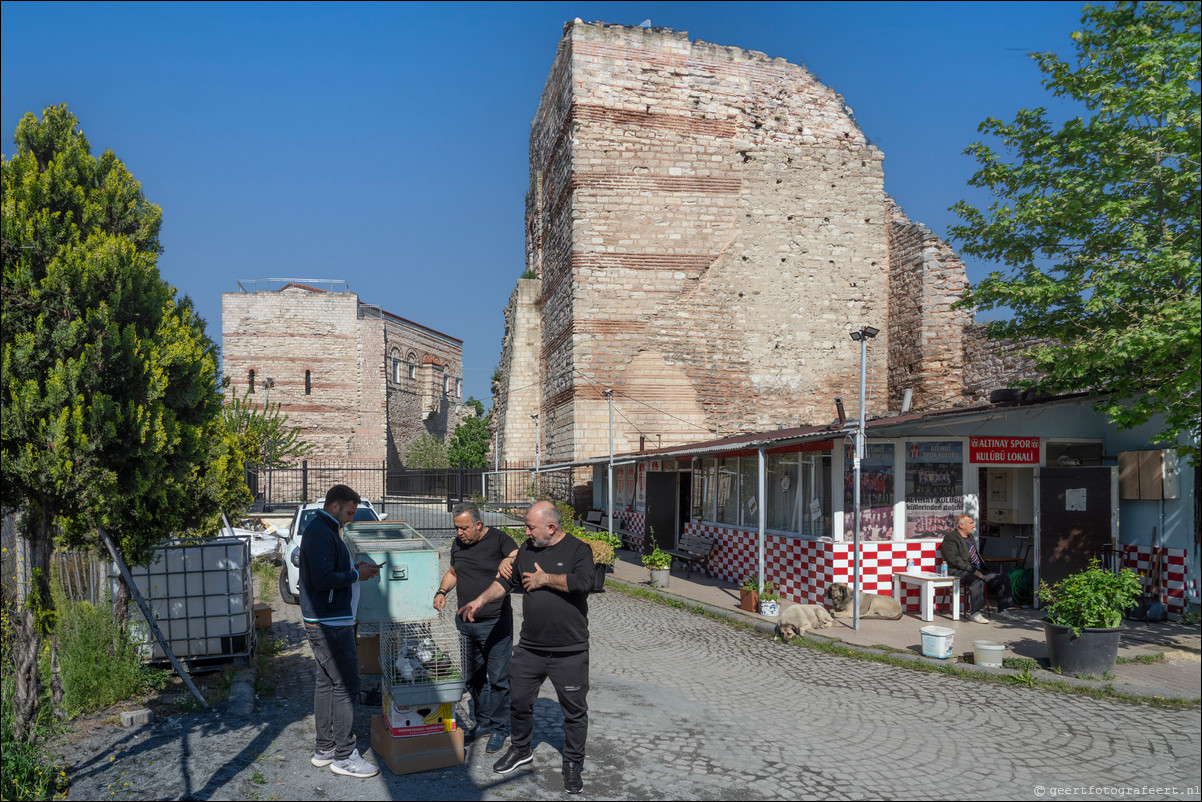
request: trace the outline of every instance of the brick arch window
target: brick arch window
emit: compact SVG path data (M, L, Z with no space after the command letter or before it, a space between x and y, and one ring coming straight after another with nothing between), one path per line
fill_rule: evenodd
M393 383L401 383L401 359L399 350L393 349L390 354L390 358L391 376Z
M252 369L248 371L248 377L249 393L255 393L255 371Z
M305 374L305 394L310 396L311 392L311 371L306 369Z
M417 358L415 353L411 351L407 357L407 373L409 379L416 379L417 371Z

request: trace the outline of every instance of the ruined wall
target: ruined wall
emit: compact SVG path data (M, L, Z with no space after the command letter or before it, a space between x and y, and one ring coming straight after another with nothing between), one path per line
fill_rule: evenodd
M363 393L362 382L373 332L360 329L357 313L359 302L355 293L332 293L292 284L281 291L222 294L222 370L240 396L247 388L249 371L254 371L257 384L255 400L268 398L289 416L289 424L299 427L301 436L314 446L314 456L362 460L382 460L386 449L379 425L383 409L382 400ZM260 383L268 377L274 379L274 386L265 397ZM305 371L309 371L310 391L305 393Z
M533 464L535 455L535 423L529 416L538 413L540 404L539 359L541 340L538 301L542 282L537 279L519 279L505 311L505 329L499 368L501 379L495 392L493 426L497 434L500 464Z
M1032 360L1024 356L1024 351L1040 343L1034 338L1015 343L1003 343L986 337L984 325L973 324L965 328L963 347L964 370L963 387L964 398L972 402L986 402L992 390L1004 388L1019 388L1023 381L1034 379L1039 375Z
M888 254L881 154L864 137L840 98L800 66L742 49L689 41L686 33L576 22L567 24L531 130L531 186L527 207L528 264L542 277L541 408L548 460L598 455L608 450L607 410L601 389L615 388L616 450L637 449L639 433L663 446L740 432L833 419L833 396L843 394L854 416L860 354L847 333L866 324L883 329L870 348L869 415L884 412L886 387Z
M888 205L888 227L890 286L888 325L889 359L888 398L890 409L900 409L905 389L913 389L912 410L944 408L965 402L963 382L964 370L964 328L972 321L969 310L953 310L952 306L968 288L965 266L958 255L924 225L910 221L894 203Z
M239 394L246 390L249 371L254 370L258 385L269 376L275 383L269 394L314 449L313 457L399 464L409 444L425 431L443 439L464 416L474 413L461 398L462 341L360 302L356 294L329 292L293 283L278 291L222 293L223 371ZM420 384L421 366L433 374L432 362L438 362L437 377ZM408 357L414 358L419 379L409 379ZM443 372L452 380L449 394L442 391ZM399 373L394 370L393 357L402 359ZM305 371L309 371L309 393L305 387ZM256 391L256 400L264 397L260 386Z

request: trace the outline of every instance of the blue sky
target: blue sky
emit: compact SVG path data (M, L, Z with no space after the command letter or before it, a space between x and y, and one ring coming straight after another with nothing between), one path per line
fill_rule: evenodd
M636 25L643 21L691 32L689 37L761 51L805 66L844 97L867 136L884 151L885 186L910 216L943 235L955 219L946 209L962 197L985 203L965 185L974 163L960 152L978 138L977 125L990 115L1009 119L1019 107L1056 106L1027 52L1051 50L1068 58L1083 6L1077 2L797 3L542 2L538 3L5 3L0 4L0 118L6 155L13 152L11 136L22 114L68 102L97 154L111 148L142 183L146 197L163 208L161 275L194 301L213 339L220 341L220 293L237 290L237 280L275 277L344 279L366 301L464 340L465 393L490 402L489 380L499 356L504 306L524 265L523 204L528 181L528 130L565 21L577 18ZM988 267L969 261L970 279L980 279Z

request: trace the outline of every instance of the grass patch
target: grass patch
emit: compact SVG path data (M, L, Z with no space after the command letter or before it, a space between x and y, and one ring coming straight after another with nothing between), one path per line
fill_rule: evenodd
M1167 661L1164 653L1156 653L1154 654L1139 655L1135 657L1125 657L1119 656L1116 661L1117 664L1153 664Z
M789 644L836 656L882 663L912 670L957 677L983 683L1003 683L1084 696L1177 709L1202 709L1202 698L1186 699L1140 696L1119 691L1109 684L1099 688L1081 686L1060 680L1047 679L1031 674L1032 665L1023 665L1020 675L987 674L952 663L934 664L922 660L895 656L910 653L891 649L885 655L864 650L868 648L875 650L889 647L857 647L835 638L813 635L791 640ZM628 586L617 582L607 582L606 587L635 598L639 598L665 606L704 615L742 629L758 631L752 624L711 612L698 604L689 604L645 588ZM1037 661L1032 660L1034 667L1038 667Z
M267 628L258 629L257 648L254 659L254 688L257 695L264 698L275 695L275 675L273 663L273 659L282 653L285 647L284 641L269 636Z
M270 603L278 593L278 584L281 568L266 556L258 556L251 561L251 570L257 590L254 598Z
M1037 660L1030 658L1003 658L1002 663L1002 667L1008 669L1022 671L1028 671L1039 669L1040 665Z

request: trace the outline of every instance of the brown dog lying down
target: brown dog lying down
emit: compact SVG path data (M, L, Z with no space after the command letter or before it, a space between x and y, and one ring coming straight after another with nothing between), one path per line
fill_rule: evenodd
M860 618L896 620L902 618L902 609L900 603L891 597L867 593L859 593ZM850 617L853 612L852 607L853 593L845 583L833 583L825 590L825 596L833 609L835 617Z
M835 625L830 613L821 605L808 605L798 604L785 609L780 615L776 629L776 635L786 642L794 638L799 637L812 629L825 628Z

